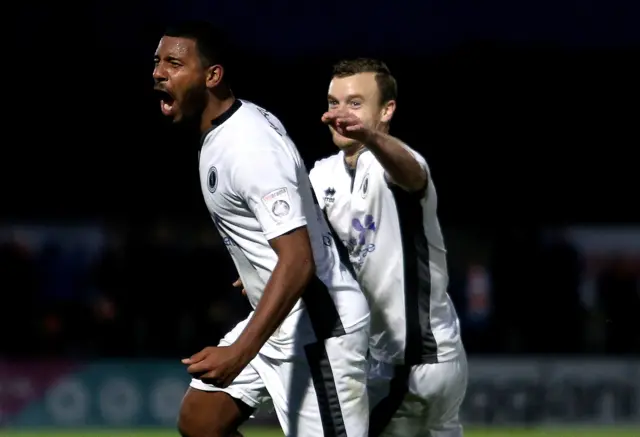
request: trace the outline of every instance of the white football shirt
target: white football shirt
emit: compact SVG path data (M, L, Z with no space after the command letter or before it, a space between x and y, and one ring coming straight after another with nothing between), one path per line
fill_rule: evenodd
M341 261L330 230L312 192L306 168L295 146L278 119L267 111L247 101L237 100L229 110L212 122L212 128L203 135L199 160L200 182L206 205L235 264L252 307L256 307L277 262L277 255L269 244L270 240L303 226L307 227L311 242L316 266L316 275L287 318L272 336L261 352L279 358L296 352L298 347L315 341L349 333L366 326L369 320L368 304L356 280Z
M458 317L447 291L448 279L445 245L436 213L437 197L433 182L430 178L426 192L409 193L390 183L384 169L371 152L365 151L359 156L355 170L347 167L344 161L344 155L342 151L331 157L318 161L309 175L320 204L324 209L331 225L348 250L351 261L371 308L371 334L370 349L373 357L384 362L412 365L450 360L456 357L462 349ZM408 148L427 172L427 163L418 153Z

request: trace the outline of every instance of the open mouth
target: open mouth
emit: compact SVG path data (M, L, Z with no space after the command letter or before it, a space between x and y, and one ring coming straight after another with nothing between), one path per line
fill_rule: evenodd
M165 116L169 116L173 115L174 110L175 98L168 92L164 90L156 89L155 91L157 96L160 101L160 107L161 111Z

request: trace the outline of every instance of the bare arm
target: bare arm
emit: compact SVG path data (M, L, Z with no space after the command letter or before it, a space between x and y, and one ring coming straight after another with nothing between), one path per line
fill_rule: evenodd
M410 192L420 191L425 189L428 184L428 176L427 172L400 140L390 135L379 132L372 132L369 139L366 143L367 148L374 154L388 175L391 182Z
M358 116L347 111L339 110L331 110L323 114L322 121L332 126L341 135L357 140L366 146L376 157L384 169L391 182L410 192L425 190L428 183L428 177L426 166L421 165L399 139L366 126Z
M286 318L302 294L305 288L315 273L315 265L308 233L306 227L300 227L290 232L268 241L278 256L277 263L251 319L237 340L235 345L245 353L252 357L256 355L264 344Z

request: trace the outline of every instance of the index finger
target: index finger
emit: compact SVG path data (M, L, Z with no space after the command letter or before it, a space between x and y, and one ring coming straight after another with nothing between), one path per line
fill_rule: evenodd
M200 362L208 355L208 348L206 348L188 358L182 360L183 365L184 364L191 364L195 363Z
M187 368L187 372L191 374L205 373L206 372L213 370L209 364L205 361L199 361L201 362L194 363L188 366Z
M325 122L329 122L334 120L338 118L339 116L339 114L334 112L328 111L330 112L325 112L322 117L322 121Z

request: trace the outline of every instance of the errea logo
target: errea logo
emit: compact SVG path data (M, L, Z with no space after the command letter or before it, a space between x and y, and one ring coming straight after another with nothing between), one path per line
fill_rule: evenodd
M332 187L330 187L324 190L324 200L325 204L332 204L335 200L335 196L336 190Z

